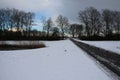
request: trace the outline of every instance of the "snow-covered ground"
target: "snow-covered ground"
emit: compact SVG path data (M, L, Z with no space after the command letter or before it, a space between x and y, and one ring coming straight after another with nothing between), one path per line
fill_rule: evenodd
M100 69L99 68L94 61L87 56L85 52L84 52L70 41L71 40L64 40L62 41L54 41L48 42L50 41L44 41L44 42L47 46L46 48L34 49L30 50L26 50L8 51L0 51L0 80L111 80L111 77L109 77Z
M118 53L119 55L120 53L120 41L86 41L75 39L74 40L78 41L89 44L93 46L99 47L104 49L107 50Z

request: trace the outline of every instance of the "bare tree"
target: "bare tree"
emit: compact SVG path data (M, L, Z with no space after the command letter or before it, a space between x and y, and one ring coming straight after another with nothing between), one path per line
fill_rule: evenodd
M85 29L87 37L88 36L90 36L90 32L89 21L89 15L87 10L83 10L85 11L81 11L78 13L78 17L81 22L85 24Z
M98 29L100 22L101 15L100 14L98 10L93 7L88 7L90 8L87 8L89 14L90 24L89 22L91 29L91 33L90 31L91 35L99 35L98 32L99 30Z
M70 27L70 32L72 35L73 38L75 35L76 28L76 24L71 24Z
M47 33L47 35L45 36L49 37L49 33L52 26L53 26L53 22L51 18L48 19L48 20L44 17L42 17L41 20L43 27L43 32L46 31Z
M80 21L84 23L86 27L87 36L90 36L97 35L98 31L97 33L98 30L98 27L100 23L100 19L101 17L100 13L97 9L93 7L89 7L88 9L87 7L84 11L80 11L79 13L79 17Z
M111 29L113 22L113 11L106 9L105 8L102 12L102 16L103 22L105 29L105 35L110 35L112 32L112 27Z
M26 13L25 14L25 20L24 20L26 31L27 36L30 36L31 27L32 27L34 22L34 18L35 14L30 12Z
M59 28L57 27L53 27L53 30L52 37L56 37L55 38L59 37Z
M62 34L62 38L64 38L65 31L65 27L67 27L69 23L68 22L68 18L61 15L59 15L56 20L57 24L61 29L61 34L62 32L61 36Z
M29 12L28 15L28 27L29 37L30 35L31 29L34 24L33 25L34 22L35 14L31 12Z
M83 25L77 24L72 24L70 25L70 29L69 29L71 34L72 34L73 37L77 36L75 37L77 37L82 35Z
M3 30L4 18L3 14L4 16L4 10L2 8L0 11L0 29L1 33ZM0 35L1 35L1 34L0 33Z
M77 24L76 27L77 25L76 29L76 33L78 37L80 37L84 34L82 33L83 31L84 26L81 24Z
M43 33L46 27L47 20L45 16L42 16L41 19L40 18L43 28Z
M52 27L53 23L51 18L50 17L47 21L46 27L47 33L47 37L49 37L50 28Z
M116 34L120 34L120 11L114 11L114 21L115 31L118 33Z

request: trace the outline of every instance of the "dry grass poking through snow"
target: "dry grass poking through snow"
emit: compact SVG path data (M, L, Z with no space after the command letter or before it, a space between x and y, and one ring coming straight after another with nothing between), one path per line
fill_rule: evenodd
M43 42L35 41L19 41L11 43L8 42L10 41L1 41L0 44L0 50L15 50L28 49L33 49L46 47L44 43Z

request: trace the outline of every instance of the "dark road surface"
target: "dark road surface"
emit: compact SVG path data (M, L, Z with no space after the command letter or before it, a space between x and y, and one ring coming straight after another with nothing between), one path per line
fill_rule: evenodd
M80 42L73 40L75 39L70 39L71 41L86 52L87 52L88 56L89 55L96 60L99 61L100 64L104 66L102 66L105 70L107 67L107 69L111 71L108 73L112 74L112 73L116 75L112 75L115 77L119 80L120 80L120 55L116 53L111 52L103 49L92 46L85 43ZM104 68L105 66L106 68Z

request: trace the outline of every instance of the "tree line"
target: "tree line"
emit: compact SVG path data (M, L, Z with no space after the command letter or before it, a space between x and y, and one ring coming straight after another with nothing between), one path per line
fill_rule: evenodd
M37 29L33 30L31 29L34 24L35 26L34 22L35 14L32 12L27 12L20 10L16 9L2 8L4 9L0 9L0 39L3 40L18 40L23 39L21 40L26 39L24 40L29 39L33 40L40 39L60 39L64 38L65 31L65 27L68 26L68 18L65 17L61 15L59 15L58 19L55 21L59 24L56 26L60 26L61 27L56 27L54 24L54 23L50 17L49 19L43 18L41 19L43 24L43 31L38 31Z
M46 31L47 35L46 33L46 37L59 37L64 38L65 37L65 33L67 33L69 25L69 21L68 18L62 15L59 15L56 20L57 21L53 22L52 18L45 19L47 18L43 17L42 16L43 30L44 31ZM52 32L51 36L50 34L49 31L50 32Z
M70 31L72 28L70 30L70 24L68 18L62 15L60 15L57 17L55 22L53 21L51 17L47 19L44 17L41 18L41 22L43 25L43 31L38 31L37 29L33 30L31 29L34 24L35 26L34 22L35 14L32 12L27 12L20 10L16 9L2 8L4 9L0 9L0 39L3 40L12 40L29 39L52 39L50 40L55 39L65 39L63 38L67 37L66 33L69 34L69 33L72 34Z
M93 7L89 7L87 8L84 10L83 10L78 13L78 17L80 21L84 26L84 31L82 35L85 36L87 37L85 38L91 38L89 37L94 38L96 38L94 37L98 38L102 37L103 40L103 37L107 39L120 39L120 11L105 9L101 9L103 10L99 11L95 8Z
M69 23L69 22L68 18L62 15L59 15L56 20L56 24L57 24L55 28L58 28L57 31L62 34L58 34L63 38L64 38L66 33L72 36L73 37L79 37L80 39L97 40L119 40L120 38L120 11L112 10L108 9L104 9L100 10L100 11L93 7L86 7L88 8L84 8L86 9L84 10L79 11L78 16L79 22L78 24L74 23L74 24ZM51 18L50 18L47 20L45 20L45 17L43 20L44 28L46 30L47 34L48 37L49 33L51 27L52 28L53 24L53 22ZM51 22L51 26L50 25Z
M41 22L42 20L43 27L43 31L47 32L46 33L46 35L44 35L48 38L49 36L51 38L52 37L57 38L58 37L63 39L67 37L77 37L81 35L82 34L83 26L82 24L78 24L74 23L75 24L70 24L69 19L66 17L62 15L58 15L58 16L54 22L52 19L52 18L45 19L47 18L43 17L42 16ZM50 32L52 33L49 33Z
M15 36L19 36L18 37L22 35L27 36L31 35L29 34L32 26L33 26L35 14L31 12L27 12L18 10L19 9L15 9L3 8L5 9L0 9L0 34L1 38L4 37L10 37L11 36L12 38L13 34L15 38Z
M79 23L70 24L72 23L70 23L68 18L62 15L58 15L58 16L54 22L51 17L49 18L42 17L41 20L40 18L43 28L43 30L42 31L34 30L31 29L34 24L35 14L32 12L26 12L21 10L15 9L3 8L5 9L0 9L0 39L13 39L17 40L22 39L33 39L37 40L42 39L51 39L49 40L56 39L63 39L69 36L70 37L78 37L81 39L97 40L98 39L102 40L105 39L120 39L120 11L105 9L100 10L100 11L93 7L89 7L84 10L79 11L78 15Z

